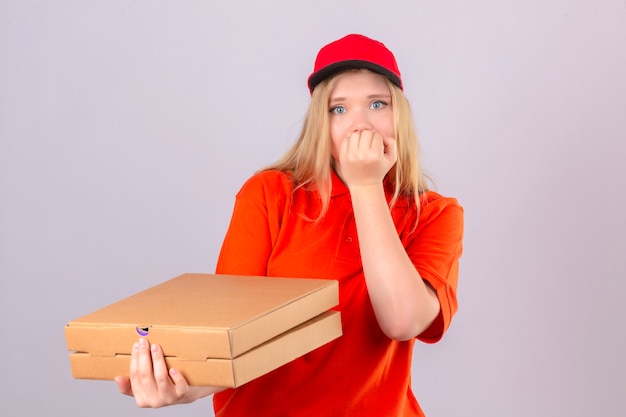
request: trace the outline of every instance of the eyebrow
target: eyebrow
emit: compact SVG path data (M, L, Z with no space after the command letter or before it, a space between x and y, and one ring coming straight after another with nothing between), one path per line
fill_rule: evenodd
M372 94L367 96L367 99L378 99L382 98L389 99L391 98L391 94L386 93L383 93L379 94ZM346 98L342 96L332 97L332 95L329 99L329 103L344 101L346 100Z

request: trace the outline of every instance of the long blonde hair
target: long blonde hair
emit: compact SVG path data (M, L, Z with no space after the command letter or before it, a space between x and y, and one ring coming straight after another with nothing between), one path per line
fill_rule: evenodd
M321 82L313 90L310 103L299 138L293 146L277 161L264 170L276 169L289 173L294 183L294 188L304 188L317 192L321 201L321 211L315 221L320 221L327 212L330 202L332 184L331 177L332 162L329 120L329 98L337 82L337 74ZM386 80L390 91L397 145L397 161L387 175L387 181L393 188L393 194L390 204L391 208L400 197L413 199L419 210L421 194L428 190L427 181L421 167L419 146L412 118L410 105L401 89L387 79ZM351 71L368 71L364 69Z

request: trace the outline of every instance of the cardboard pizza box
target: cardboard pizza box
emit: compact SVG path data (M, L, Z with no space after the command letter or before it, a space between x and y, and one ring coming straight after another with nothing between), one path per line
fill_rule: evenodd
M65 332L72 373L75 378L98 379L112 379L117 375L127 375L132 345L142 336L162 346L168 364L181 370L190 383L197 385L238 386L309 352L341 335L341 322L339 312L329 310L338 305L338 282L331 280L256 277L206 274L184 274L69 322L65 328Z

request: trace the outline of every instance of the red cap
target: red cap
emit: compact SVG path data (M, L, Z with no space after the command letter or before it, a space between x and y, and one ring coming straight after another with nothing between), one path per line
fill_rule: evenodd
M308 85L311 92L323 80L341 71L348 69L367 69L385 76L402 90L403 88L401 76L394 56L390 50L386 48L384 44L380 42L359 34L350 34L325 46L319 51L315 61L314 69L308 80Z

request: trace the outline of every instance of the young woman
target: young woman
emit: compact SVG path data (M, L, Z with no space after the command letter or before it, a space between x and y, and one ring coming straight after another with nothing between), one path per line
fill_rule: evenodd
M409 108L394 55L381 43L361 35L348 35L321 48L308 81L312 100L298 141L277 163L249 178L237 195L233 215L218 260L216 273L335 279L339 281L343 336L300 358L238 388L190 387L176 370L166 368L160 347L141 339L133 349L129 378L117 378L120 392L134 396L139 407L153 407L189 402L213 393L216 416L423 416L411 389L411 360L415 340L432 343L441 339L457 309L456 290L463 231L463 211L457 201L428 190L419 162L418 146Z

